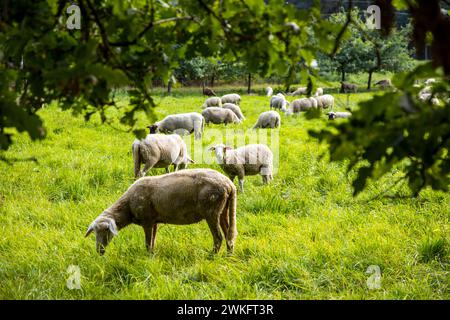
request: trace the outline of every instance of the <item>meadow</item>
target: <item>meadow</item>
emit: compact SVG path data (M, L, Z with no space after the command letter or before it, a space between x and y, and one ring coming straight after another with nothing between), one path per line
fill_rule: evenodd
M336 163L328 161L327 146L308 136L307 129L319 129L328 125L325 115L319 119L307 120L304 115L289 117L282 115L282 125L279 131L279 167L271 185L263 185L259 176L246 177L246 192L238 195L237 221L238 233L234 255L228 256L223 245L219 255L211 255L212 237L205 222L187 226L161 225L154 254L147 254L142 228L132 225L122 230L109 246L104 257L96 254L94 237L85 238L84 234L91 221L120 196L133 181L133 165L131 153L132 134L104 124L95 116L90 122L52 105L40 111L48 133L47 140L32 142L26 134L19 135L14 144L3 156L18 159L9 163L0 160L0 299L450 299L450 293L450 194L426 189L416 198L412 198L406 184L394 184L403 173L400 166L380 180L370 182L368 188L354 199L350 182L356 173L346 171L344 163ZM200 111L204 98L199 91L189 92L185 90L170 96L158 96L155 112L158 118L173 113ZM231 125L228 129L247 129L252 127L260 112L268 110L268 98L261 95L242 95L241 108L247 119L242 125ZM79 266L81 273L81 289L70 290L66 285L71 265ZM358 102L370 98L373 93L351 94L350 103L355 109ZM371 284L377 268L381 271L381 280L375 288ZM197 163L190 168L210 167L222 172L218 165ZM343 109L346 96L337 94L338 110ZM152 169L150 175L163 174L165 169ZM205 131L213 128L225 131L225 126L208 126ZM212 141L203 138L202 147L207 148ZM38 161L19 161L33 156ZM120 101L126 105L125 94Z

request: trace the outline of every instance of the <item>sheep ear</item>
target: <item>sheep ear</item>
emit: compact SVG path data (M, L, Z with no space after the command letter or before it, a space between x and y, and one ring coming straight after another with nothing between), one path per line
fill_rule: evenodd
M85 234L85 237L88 237L93 230L94 230L93 226L93 222L88 228L88 229Z
M187 159L188 161L189 162L193 164L195 164L195 161L188 157Z
M209 148L208 147L208 151L215 151L215 147L214 146Z
M112 220L110 220L108 224L108 227L111 232L115 235L119 234L118 233L116 225L114 221Z

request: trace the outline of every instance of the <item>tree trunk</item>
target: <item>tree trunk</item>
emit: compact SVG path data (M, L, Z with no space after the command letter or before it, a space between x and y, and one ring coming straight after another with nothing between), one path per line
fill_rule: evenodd
M172 78L170 78L168 82L167 91L168 94L171 94L173 83Z
M250 94L251 92L251 85L252 77L251 73L248 73L248 84L247 93Z
M343 67L341 70L341 81L344 82L345 80L345 71Z
M367 86L367 90L370 90L371 88L371 84L373 71L371 71L373 70L369 71L368 80Z
M211 88L215 87L214 86L215 79L215 75L213 74L211 77L210 84Z

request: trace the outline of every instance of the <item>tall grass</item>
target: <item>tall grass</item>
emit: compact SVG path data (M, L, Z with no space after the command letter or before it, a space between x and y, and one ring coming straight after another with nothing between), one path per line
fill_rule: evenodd
M389 188L400 173L400 168L380 180L371 182L367 191L353 199L350 181L355 172L347 173L343 163L330 163L327 157L318 158L327 148L308 136L307 129L327 126L326 118L307 121L303 115L287 118L283 115L280 133L280 166L273 182L267 186L262 185L260 176L246 177L246 193L238 195L238 236L234 255L228 257L223 250L217 255L211 255L212 239L206 223L184 226L163 225L160 229L154 255L146 253L143 230L137 226L126 227L113 241L104 256L97 256L93 238L84 238L84 233L92 220L122 194L133 181L133 169L130 148L134 136L102 124L95 118L89 123L51 106L41 111L49 134L47 140L32 143L26 135L20 135L5 156L13 158L37 157L38 162L20 161L11 164L0 162L0 298L9 299L274 299L449 299L449 238L450 194L425 190L417 198L409 198L408 188L402 184ZM199 111L204 98L198 93L177 93L174 97L158 96L157 117L176 112ZM266 96L244 96L241 107L247 119L239 128L251 128L260 113L269 107ZM382 273L382 287L377 290L368 289L366 269L371 265L379 266ZM66 285L69 265L78 265L81 271L81 290L69 290ZM351 106L371 96L366 93L351 96ZM216 164L208 165L196 164L191 167L211 167L220 171ZM149 174L162 174L164 169L154 169ZM337 101L347 101L344 95L336 95Z

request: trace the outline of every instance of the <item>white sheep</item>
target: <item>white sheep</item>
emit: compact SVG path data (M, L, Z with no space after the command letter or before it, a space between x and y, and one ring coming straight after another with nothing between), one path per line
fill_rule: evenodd
M234 112L238 118L238 119L242 121L245 120L245 117L242 112L239 106L235 104L229 103L224 103L222 107L226 109L228 109Z
M238 105L240 105L241 98L239 94L226 94L221 97L221 100L222 104L228 103L232 103Z
M316 101L317 99L318 107L324 109L325 109L329 107L333 108L334 106L334 98L333 96L329 94L325 94L325 95L315 97Z
M273 89L271 87L267 87L266 90L266 96L269 97L273 95Z
M170 115L166 116L163 120L159 121L152 125L148 126L152 134L157 132L168 133L172 133L174 132L178 134L189 133L194 132L195 139L200 139L204 128L204 124L205 120L201 114L194 112L190 113L187 113Z
M318 106L318 102L317 97L310 97L308 98L302 98L294 100L290 105L286 115L291 115L291 114L309 110L310 109L319 107Z
M314 95L315 97L323 95L323 88L319 87L320 88L317 88L315 93Z
M236 220L236 188L231 180L219 172L209 169L190 169L158 176L145 177L137 180L116 202L97 217L90 225L85 235L86 237L93 231L96 235L96 249L99 254L104 254L106 247L119 230L133 223L143 227L145 234L145 240L147 249L152 252L154 248L158 223L182 225L193 224L206 219L214 240L213 252L217 253L220 249L223 237L221 231L225 237L228 252L232 253L237 235Z
M207 108L202 111L202 116L204 117L206 125L210 123L217 124L225 123L223 124L234 123L240 123L241 121L233 111L229 109L223 108L213 107L209 107L211 108Z
M211 97L207 99L206 99L202 107L204 109L208 107L221 107L222 105L221 98L217 97Z
M209 149L214 151L216 156L217 161L220 166L229 177L233 181L236 176L238 177L240 190L244 193L244 177L247 175L253 175L260 174L265 184L269 183L273 178L273 154L269 147L263 144L254 144L248 145L235 149L221 144L219 144Z
M284 95L280 93L279 93L276 95L271 97L270 104L270 109L274 108L275 109L279 109L282 111L286 111L288 106L289 106L289 102L285 99Z
M186 168L189 163L194 163L194 161L189 158L186 145L182 138L176 134L169 135L157 134L149 134L144 140L135 140L132 145L132 151L134 166L134 172L135 178L145 176L148 171L149 170L154 167L159 168L165 168L167 174L169 171L169 166L173 164L175 172L179 167ZM144 167L142 171L140 170L142 162L144 163Z
M329 120L333 120L337 118L349 118L353 115L349 112L328 112L327 115Z
M426 80L424 81L426 82L424 82L426 86L428 86L436 82L436 79L434 78L430 78Z
M258 119L256 123L253 127L253 129L260 128L276 128L281 126L281 118L279 113L275 111L267 111L260 114Z
M304 95L307 94L307 87L300 87L288 95L295 96L300 95Z

